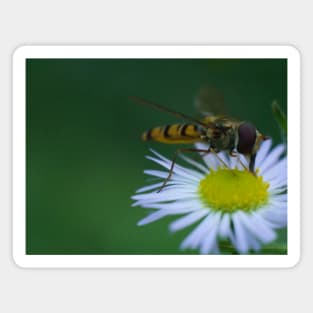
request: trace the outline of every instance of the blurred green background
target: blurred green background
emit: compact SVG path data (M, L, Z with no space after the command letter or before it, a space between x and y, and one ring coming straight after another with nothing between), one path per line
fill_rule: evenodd
M177 147L152 142L144 143L140 138L143 131L154 126L177 122L176 118L133 103L127 96L136 95L159 103L190 115L197 115L193 106L194 96L202 85L208 84L217 88L223 92L230 115L253 122L261 132L272 137L275 143L281 142L280 132L271 111L271 102L276 99L286 113L287 102L287 61L283 59L91 59L27 59L27 139L27 211L26 240L27 254L191 254L199 251L178 251L179 244L193 227L174 234L169 234L168 225L174 218L170 217L146 226L139 227L135 224L149 212L143 209L131 207L132 202L130 198L138 188L146 184L147 178L143 173L144 169L157 167L144 158L150 146L170 158ZM275 254L275 245L286 240L286 230L279 233L279 240L270 246L268 250Z

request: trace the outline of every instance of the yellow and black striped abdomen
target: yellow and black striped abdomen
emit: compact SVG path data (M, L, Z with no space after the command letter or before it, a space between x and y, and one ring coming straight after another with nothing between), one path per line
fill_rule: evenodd
M142 138L144 141L151 140L169 144L187 143L194 143L202 140L200 138L201 134L197 125L193 124L174 124L172 125L167 125L150 129L143 133Z

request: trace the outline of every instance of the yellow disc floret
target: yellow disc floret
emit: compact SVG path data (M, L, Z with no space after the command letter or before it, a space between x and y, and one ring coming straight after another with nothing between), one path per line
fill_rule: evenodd
M229 212L234 212L238 210L252 211L267 203L269 194L268 191L269 184L263 181L263 176L254 175L250 172L236 169L230 169L220 168L215 171L211 170L200 182L199 187L199 193L201 198L205 205L216 211Z

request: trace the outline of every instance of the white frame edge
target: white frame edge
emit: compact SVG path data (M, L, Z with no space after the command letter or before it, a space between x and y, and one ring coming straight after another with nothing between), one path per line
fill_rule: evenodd
M300 260L300 55L297 49L291 46L175 46L124 46L23 46L16 49L13 56L13 259L18 266L25 268L289 268L295 266ZM26 172L25 112L26 102L26 62L27 58L209 58L288 58L288 116L292 116L292 121L288 118L288 255L283 255L128 255L26 255Z

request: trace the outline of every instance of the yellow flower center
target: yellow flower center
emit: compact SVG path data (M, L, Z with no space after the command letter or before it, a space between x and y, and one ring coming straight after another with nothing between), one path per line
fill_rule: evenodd
M236 169L230 169L220 168L215 171L211 170L209 174L204 177L200 182L198 191L203 202L211 208L216 211L228 212L229 213L239 210L252 211L267 203L269 194L268 191L269 184L263 181L263 177L256 174L256 176L249 172Z

